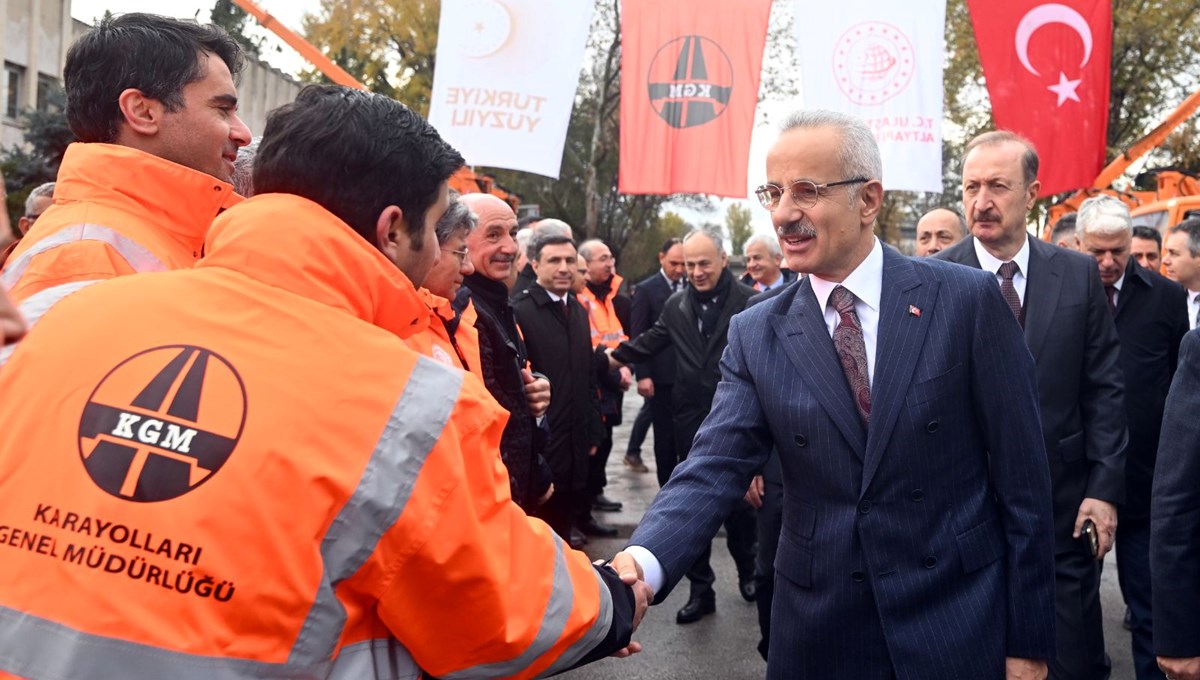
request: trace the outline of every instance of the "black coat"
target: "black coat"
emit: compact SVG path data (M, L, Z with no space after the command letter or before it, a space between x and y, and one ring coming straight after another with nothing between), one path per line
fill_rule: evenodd
M630 338L634 339L650 329L658 319L667 300L672 294L671 286L660 271L636 284L632 299ZM655 385L673 385L675 381L675 369L676 361L673 348L668 347L647 361L634 365L636 379L651 378Z
M511 293L511 297L514 302L518 295L531 286L535 284L536 280L536 275L530 263L526 263L524 267L519 272L512 289Z
M635 340L621 344L614 352L614 357L623 363L643 362L669 347L674 347L676 359L676 379L672 392L672 412L680 451L690 445L692 437L710 410L720 376L719 362L726 345L730 319L745 308L749 299L756 294L754 290L734 281L721 304L721 312L717 326L707 340L701 335L690 297L694 291L688 288L671 296L666 302L662 313L654 325Z
M491 394L510 415L501 437L500 452L510 476L513 499L527 510L533 508L549 486L549 471L541 455L545 439L528 407L521 371L527 360L527 350L518 332L505 285L478 274L471 274L465 278L459 297L470 296L478 313L476 324L479 338L481 367L485 385Z
M1125 404L1129 433L1129 442L1126 452L1126 501L1119 518L1121 522L1149 520L1151 487L1166 399L1176 367L1180 342L1188 330L1186 291L1182 286L1142 267L1130 257L1121 290L1118 296L1115 323L1120 342L1120 361L1125 379Z
M534 370L547 376L551 384L552 396L548 414L549 438L543 454L552 469L556 493L581 491L586 487L589 449L600 441L600 422L594 358L586 312L573 295L568 295L569 315L563 311L561 303L553 301L544 288L535 283L519 291L513 302L516 319L523 333L531 365Z
M1121 505L1125 499L1125 451L1127 440L1118 337L1094 258L1031 238L1024 307L1025 313L1024 336L1036 363L1042 429L1052 480L1056 552L1072 551L1076 546L1072 534L1079 507L1086 497ZM933 257L980 269L971 236Z

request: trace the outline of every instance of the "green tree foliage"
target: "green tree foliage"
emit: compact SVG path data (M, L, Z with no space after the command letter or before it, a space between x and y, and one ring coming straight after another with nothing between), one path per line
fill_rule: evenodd
M656 271L660 267L657 256L665 242L671 238L680 238L694 228L676 212L668 210L662 213L653 224L647 228L632 235L624 250L624 254L618 264L618 268L622 275L632 282L636 282Z
M254 26L253 18L231 0L217 0L211 12L211 23L221 27L242 46L247 53L257 56L261 54L264 42L264 37L252 37L246 33L248 26Z
M730 254L739 254L743 252L744 245L753 233L751 209L741 204L731 203L727 209L725 219L725 226L730 242Z
M24 202L30 191L38 185L55 179L67 146L76 139L68 126L64 110L65 95L60 87L54 87L47 95L48 107L42 111L27 109L22 112L20 122L25 129L25 144L6 148L0 156L0 169L3 173L7 194L6 207L13 225L24 212Z

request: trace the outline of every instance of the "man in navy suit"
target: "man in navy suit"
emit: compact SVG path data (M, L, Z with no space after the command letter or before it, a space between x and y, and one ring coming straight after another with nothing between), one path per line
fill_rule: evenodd
M755 192L771 214L790 265L810 276L732 319L717 397L688 457L656 499L613 566L629 581L641 570L661 602L707 543L775 445L779 450L785 493L767 673L769 678L892 680L1043 678L1054 649L1054 583L1050 480L1040 431L1034 365L1018 326L989 274L935 261L908 258L877 241L872 230L883 200L881 159L872 131L856 119L830 112L803 111L789 117L767 160L767 183Z
M1101 680L1108 676L1099 593L1101 560L1113 544L1117 526L1117 506L1125 501L1125 452L1127 440L1119 341L1095 259L1030 237L1026 229L1027 214L1039 192L1037 153L1028 141L1010 132L993 130L968 142L963 162L963 203L971 236L934 257L985 271L1004 296L1013 316L1021 321L1028 348L1035 360L1042 430L1052 482L1055 537L1057 651L1049 669L1053 680ZM1082 529L1090 519L1098 531L1099 550L1094 558Z

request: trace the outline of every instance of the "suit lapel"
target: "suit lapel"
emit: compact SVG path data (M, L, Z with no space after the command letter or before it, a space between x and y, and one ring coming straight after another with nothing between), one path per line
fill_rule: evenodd
M1114 319L1121 317L1124 310L1139 300L1143 292L1143 287L1147 292L1152 285L1146 270L1139 265L1134 258L1130 257L1125 272L1123 284L1118 296Z
M936 281L923 282L918 278L913 262L885 245L883 280L872 387L871 412L861 490L866 491L879 464L903 405L929 326L939 287Z
M866 438L847 383L825 322L823 312L818 307L810 282L805 278L790 294L794 297L787 312L770 316L774 331L790 361L860 459L865 456Z
M1025 333L1027 344L1036 362L1041 347L1047 339L1062 286L1061 260L1057 257L1057 246L1045 244L1038 240L1030 238L1029 270L1026 274L1025 312L1026 316Z

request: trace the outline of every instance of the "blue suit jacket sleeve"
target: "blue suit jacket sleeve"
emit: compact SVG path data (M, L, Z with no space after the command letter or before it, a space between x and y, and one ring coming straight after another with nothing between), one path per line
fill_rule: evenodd
M1007 614L1007 656L1024 658L1052 658L1055 650L1055 590L1053 516L1050 473L1040 423L1038 388L1033 361L1022 333L996 285L984 285L972 343L971 381L977 408L976 417L987 441L991 482L1003 522L1006 544Z
M722 379L717 388L711 411L697 435L687 459L676 468L668 484L662 488L630 539L630 544L644 546L658 559L665 573L665 584L656 594L655 604L663 601L716 533L723 520L743 497L754 474L764 466L771 447L771 439L755 386L746 368L743 352L742 335L742 315L731 319L727 347L721 359Z
M1197 421L1200 410L1200 331L1191 331L1184 337L1179 356L1179 362L1166 403L1154 476L1151 506L1151 538L1150 555L1154 650L1157 655L1172 657L1200 657L1200 570L1200 426Z

